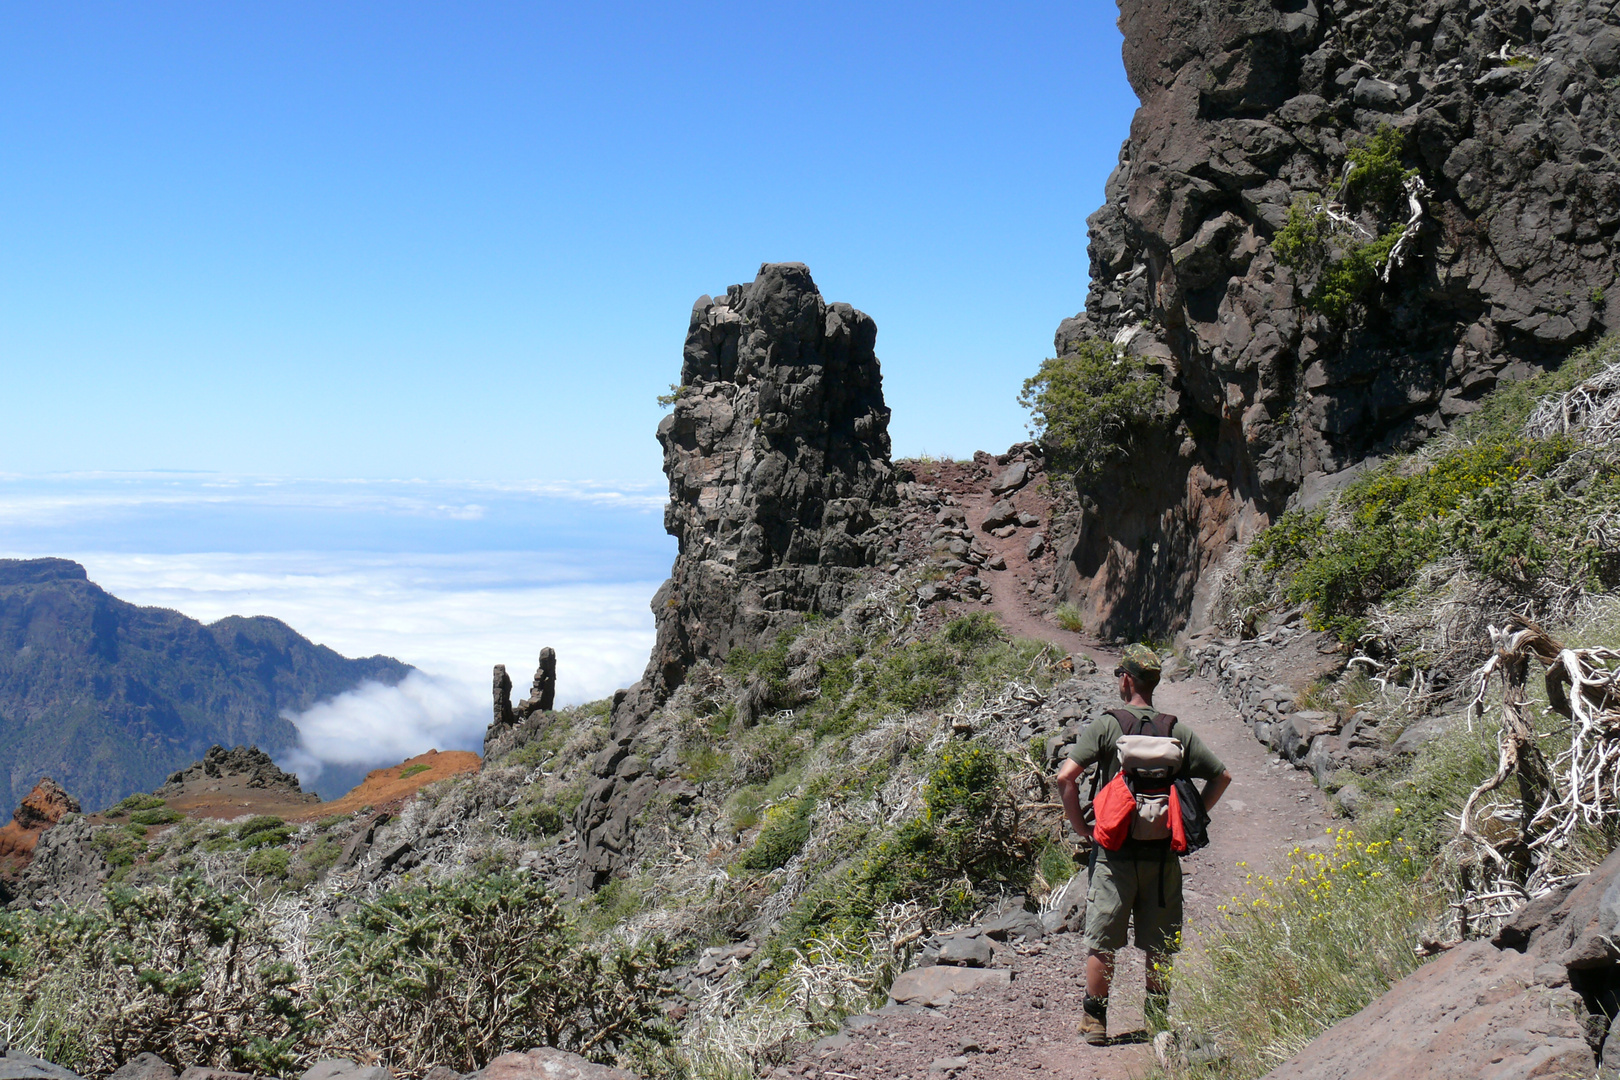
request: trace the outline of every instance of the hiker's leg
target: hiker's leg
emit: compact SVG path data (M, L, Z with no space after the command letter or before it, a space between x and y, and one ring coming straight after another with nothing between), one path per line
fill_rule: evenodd
M1106 999L1109 995L1111 983L1115 968L1115 954L1111 951L1107 952L1093 950L1088 953L1085 969L1086 995L1093 998Z
M1126 942L1131 909L1130 898L1135 892L1135 866L1130 860L1116 860L1102 852L1093 867L1088 892L1084 942L1088 951L1085 975L1086 989L1080 1033L1090 1045L1107 1045L1106 1020L1108 995L1114 968L1114 952Z
M1117 949L1126 943L1133 900L1136 892L1136 866L1130 859L1121 860L1104 853L1097 861L1092 872L1088 890L1084 942L1089 953L1111 957ZM1091 963L1088 958L1088 984Z
M1152 1024L1155 1012L1161 1017L1167 1008L1169 988L1168 969L1173 956L1180 948L1183 925L1182 877L1179 860L1172 854L1161 862L1144 861L1135 907L1135 944L1146 953L1146 1011Z

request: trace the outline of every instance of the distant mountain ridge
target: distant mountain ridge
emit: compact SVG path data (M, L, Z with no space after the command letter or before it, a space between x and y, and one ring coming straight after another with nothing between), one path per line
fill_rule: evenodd
M45 774L51 775L93 812L131 793L158 788L170 774L196 760L212 745L255 745L273 754L296 744L297 729L283 717L372 680L395 685L413 668L386 656L350 659L312 642L275 618L231 616L208 625L169 609L140 607L118 599L90 581L83 565L63 559L0 560L0 807L12 807Z

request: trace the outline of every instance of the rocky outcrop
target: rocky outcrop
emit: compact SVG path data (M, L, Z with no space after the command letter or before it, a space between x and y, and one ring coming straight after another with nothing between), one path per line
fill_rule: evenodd
M0 859L21 859L25 863L34 850L40 834L63 819L67 814L80 812L80 803L49 777L43 777L20 803L10 822L0 829Z
M789 263L764 265L750 286L732 286L722 298L701 297L694 306L686 341L681 381L671 413L657 429L671 490L664 527L679 543L673 573L653 601L659 637L644 680L657 696L677 686L696 660L722 658L735 647L760 648L808 612L840 610L860 571L879 561L874 512L895 503L895 477L889 461L888 421L872 319L844 303L825 304L806 267Z
M1141 104L1090 229L1091 284L1084 313L1063 323L1055 338L1060 356L1090 338L1105 338L1163 371L1169 420L1135 442L1131 458L1088 485L1085 527L1066 543L1066 592L1106 634L1200 622L1199 575L1233 543L1280 513L1299 489L1369 457L1413 446L1471 410L1497 381L1521 377L1620 323L1615 234L1620 221L1620 108L1611 82L1620 71L1620 13L1610 0L1276 0L1272 3L1120 0L1126 71ZM1403 133L1405 167L1418 169L1423 186L1401 260L1343 318L1317 313L1305 301L1316 285L1280 262L1272 245L1297 198L1338 198L1349 153L1387 125Z
M20 876L11 906L19 908L48 906L57 903L73 906L98 902L103 885L111 874L111 868L94 842L94 830L84 817L70 816L41 834L28 866Z
M609 744L596 761L596 779L574 818L582 844L581 888L598 888L625 859L643 772L630 751L640 721L680 685L694 662L723 659L735 648L761 649L810 612L837 613L892 543L877 520L897 499L873 319L845 303L826 304L803 264L764 264L752 284L731 286L722 297L702 296L693 307L672 413L657 428L671 489L664 527L679 543L672 574L653 599L658 636L644 679L616 698Z
M1367 1008L1330 1029L1269 1075L1274 1080L1365 1080L1399 1075L1416 1080L1459 1077L1620 1076L1620 949L1620 852L1615 852L1582 881L1526 904L1490 941L1473 941L1452 949L1410 975Z
M532 681L529 697L521 701L514 707L511 702L512 683L504 665L495 665L493 673L493 719L485 734L483 756L486 761L503 756L525 741L524 723L538 713L550 712L554 706L556 679L556 657L553 649L546 647L540 651L536 672Z
M238 746L229 750L216 744L209 748L202 759L183 769L172 774L156 794L166 800L179 799L219 790L226 784L242 789L272 791L298 797L299 801L318 802L319 796L302 792L298 778L280 769L266 753L256 747Z

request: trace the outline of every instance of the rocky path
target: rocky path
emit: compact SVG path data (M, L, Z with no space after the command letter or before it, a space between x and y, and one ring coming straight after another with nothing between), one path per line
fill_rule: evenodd
M843 1033L802 1054L785 1068L790 1075L848 1080L924 1080L929 1077L986 1078L1051 1077L1057 1080L1121 1080L1146 1074L1155 1063L1144 1036L1141 1005L1144 988L1143 954L1133 948L1122 950L1111 1006L1110 1029L1117 1042L1101 1049L1079 1041L1084 953L1078 934L1061 934L1002 954L1013 976L1010 984L966 993L941 1010L919 1010L896 1006L854 1020ZM1210 684L1194 676L1161 686L1156 704L1192 723L1232 772L1235 781L1212 816L1210 847L1184 860L1188 952L1221 918L1216 907L1242 891L1247 873L1273 865L1296 846L1322 847L1331 818L1308 776L1273 758ZM1048 623L1024 586L1030 572L1025 530L999 541L979 529L992 500L988 492L956 492L979 542L1004 556L1008 569L983 573L993 602L988 606L1014 634L1053 642L1067 651L1086 651L1105 666L1116 657L1110 649Z

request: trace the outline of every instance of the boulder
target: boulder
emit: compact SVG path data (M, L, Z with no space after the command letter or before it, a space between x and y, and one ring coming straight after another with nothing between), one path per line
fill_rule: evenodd
M142 1053L131 1059L110 1074L107 1080L176 1080L177 1073L170 1065L150 1052Z
M0 1041L0 1080L81 1080L78 1074L43 1059L4 1048L4 1043Z
M958 996L985 987L1011 985L1011 972L1005 969L969 968L946 966L931 966L913 969L898 976L889 991L889 998L894 1004L933 1007L946 1007Z
M1023 486L1029 479L1030 471L1028 462L1020 460L1012 463L990 484L991 493L999 496L1015 491Z
M391 1070L381 1065L361 1065L350 1060L333 1058L320 1060L302 1073L299 1080L395 1080Z
M1036 940L1044 936L1045 928L1039 916L1018 905L980 924L979 928L985 936L997 941Z
M1581 999L1566 986L1545 986L1537 976L1535 960L1512 950L1501 950L1477 940L1448 951L1410 975L1362 1011L1336 1025L1267 1076L1269 1080L1453 1080L1464 1077L1590 1076L1596 1064L1586 1040Z
M111 868L94 842L94 829L83 817L70 816L41 835L27 867L19 877L13 907L41 907L56 903L72 905L94 904L100 901L102 888L111 873Z
M939 964L969 967L986 967L992 963L994 955L993 949L988 940L978 937L948 937L941 943L937 959Z
M594 1063L580 1056L552 1048L541 1047L522 1053L508 1053L495 1058L483 1069L467 1075L466 1080L586 1080L637 1080L635 1074L615 1067Z
M1004 498L992 505L980 527L985 532L993 533L1017 522L1019 513L1010 500Z

